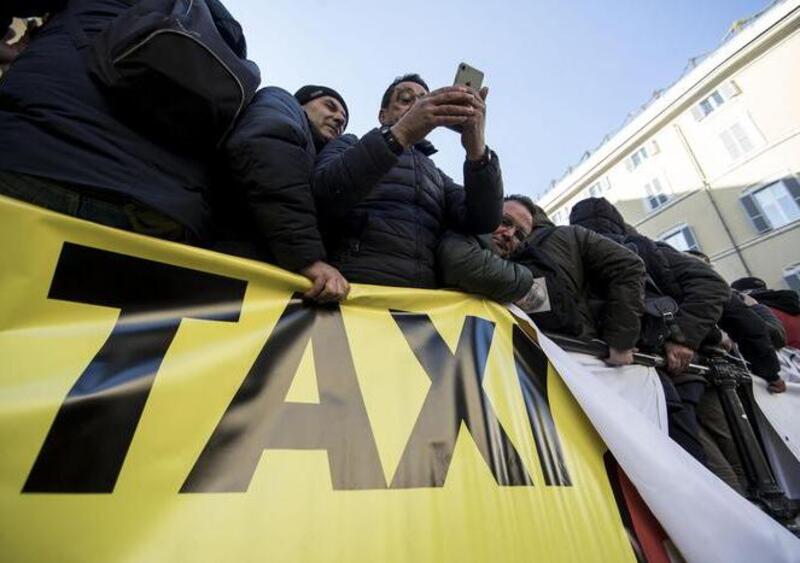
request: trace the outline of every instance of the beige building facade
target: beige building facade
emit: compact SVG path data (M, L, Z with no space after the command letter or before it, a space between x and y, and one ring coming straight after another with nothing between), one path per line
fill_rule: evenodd
M729 282L748 275L764 278L770 288L800 290L800 0L788 0L778 3L747 25L673 85L592 154L586 157L537 201L557 224L568 224L569 211L576 202L591 196L603 196L615 204L630 224L649 237L667 242L681 250L696 248L710 257L715 267Z

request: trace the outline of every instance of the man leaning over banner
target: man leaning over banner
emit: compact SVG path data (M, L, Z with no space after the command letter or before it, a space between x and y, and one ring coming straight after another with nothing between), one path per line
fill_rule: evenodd
M490 233L500 222L502 207L502 180L497 157L484 143L486 89L476 92L460 85L431 92L420 76L411 74L396 78L384 92L378 117L381 125L360 138L347 134L328 144L318 157L314 182L315 199L331 260L350 281L395 286L433 288L437 286L434 259L439 238L447 227L470 233ZM425 138L433 129L444 126L462 126L460 136L465 152L463 188L436 167L430 156L436 151Z
M343 300L349 292L349 284L337 269L326 262L326 253L317 224L317 215L312 193L313 166L317 153L329 142L342 134L347 124L349 110L341 95L330 87L309 85L298 90L294 96L279 88L270 87L259 90L223 149L226 178L215 203L221 226L220 240L216 250L263 260L304 275L314 284L305 296L322 302Z
M639 337L644 267L640 259L628 250L585 229L573 227L555 227L545 213L526 196L512 195L505 199L503 221L488 240L449 232L443 239L438 250L438 271L445 285L505 302L513 301L530 315L540 329L586 340L602 338L609 344L610 354L603 362L585 354L570 354L607 386L631 402L663 430L668 427L666 408L658 376L653 368L632 364L634 346ZM596 297L599 293L605 296L604 306L597 306Z
M570 224L584 227L612 240L634 249L645 263L647 274L659 295L672 298L678 309L666 324L668 328L650 352L664 355L667 365L667 373L661 378L670 396L670 436L699 461L707 464L707 454L700 441L698 424L695 409L706 388L706 380L699 376L685 373L697 351L715 331L715 326L730 295L729 286L710 266L663 243L646 237L627 224L618 209L604 198L587 198L573 205L570 215Z
M633 347L638 339L642 306L642 262L633 253L587 230L573 227L556 227L541 209L526 196L512 195L505 198L503 221L488 241L451 232L443 239L438 252L438 269L445 284L503 302L514 301L531 316L540 328L587 340L600 337L610 345L610 354L606 361L611 365L626 365L633 362ZM602 318L597 318L590 303L590 294L593 290L605 295L605 305L601 311ZM544 292L549 305L544 306Z

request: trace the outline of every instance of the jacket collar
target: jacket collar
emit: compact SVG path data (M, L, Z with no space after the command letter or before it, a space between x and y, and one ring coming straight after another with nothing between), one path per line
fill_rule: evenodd
M428 157L434 154L438 151L432 143L425 138L414 145L414 148L420 152L427 157Z

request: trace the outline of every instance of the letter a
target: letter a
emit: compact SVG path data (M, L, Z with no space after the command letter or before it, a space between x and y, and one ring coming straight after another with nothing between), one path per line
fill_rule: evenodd
M181 492L245 492L248 487L264 449L327 449L333 487L338 490L387 488L377 449L358 383L339 307L323 308L304 305L296 295L285 310L234 398L182 487ZM309 340L313 342L314 361L321 404L285 403L285 398L297 371Z

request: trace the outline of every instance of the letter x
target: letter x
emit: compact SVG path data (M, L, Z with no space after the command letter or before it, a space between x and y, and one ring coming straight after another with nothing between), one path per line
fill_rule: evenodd
M391 484L392 488L440 487L444 485L462 420L495 478L501 486L532 486L533 482L525 469L520 457L501 425L482 387L484 370L494 331L494 322L467 315L454 356L427 315L392 310L392 315L431 381L431 386Z

